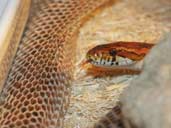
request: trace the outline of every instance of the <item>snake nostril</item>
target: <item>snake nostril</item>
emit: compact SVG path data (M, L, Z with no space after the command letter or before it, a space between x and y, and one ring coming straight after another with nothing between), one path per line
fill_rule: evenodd
M94 61L92 57L89 57L88 60L89 62L93 62Z

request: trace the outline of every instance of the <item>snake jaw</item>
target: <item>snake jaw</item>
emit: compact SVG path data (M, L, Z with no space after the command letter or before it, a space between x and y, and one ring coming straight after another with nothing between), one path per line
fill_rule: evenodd
M128 66L132 64L134 64L135 61L132 60L128 58L126 58L119 56L109 56L105 55L101 56L103 55L99 56L95 55L93 56L88 56L86 60L87 61L85 61L81 64L84 65L87 63L90 63L97 66L103 66L101 67L106 66L112 66L110 67L117 66Z
M131 63L126 65L120 65L120 66L118 65L108 66L93 64L92 61L88 60L84 60L80 65L81 69L83 69L86 74L85 76L101 77L110 76L126 75L139 74L141 72L143 63L143 60L139 61L131 61Z

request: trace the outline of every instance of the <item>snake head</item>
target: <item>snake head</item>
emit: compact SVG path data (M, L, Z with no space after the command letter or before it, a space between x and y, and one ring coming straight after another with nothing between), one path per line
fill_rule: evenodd
M99 45L91 49L87 52L86 58L87 62L88 62L97 66L124 66L129 65L134 63L134 61L124 56L123 56L120 54L121 52L115 48L110 46L110 44L102 44L104 45Z

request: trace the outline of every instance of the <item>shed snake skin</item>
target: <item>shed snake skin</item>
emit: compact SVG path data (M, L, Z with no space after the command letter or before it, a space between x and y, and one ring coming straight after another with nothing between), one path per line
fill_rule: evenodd
M69 103L70 91L70 86L72 82L73 78L74 65L75 61L75 54L76 44L75 40L79 29L82 24L89 18L90 14L113 1L111 0L42 0L41 2L40 8L32 18L31 23L27 25L19 46L11 68L7 79L0 94L0 128L63 128L64 121L64 117ZM106 128L105 125L97 125L93 127L102 128ZM121 127L121 123L118 125L112 127L117 128Z
M28 24L20 43L20 44L7 79L1 93L0 108L0 128L63 128L63 121L66 110L69 103L70 88L68 87L71 85L74 67L75 51L70 49L76 49L75 37L79 28L83 22L87 19L89 14L109 2L109 0L100 0L96 1L92 0L46 0L42 2L39 10L34 16L30 24Z

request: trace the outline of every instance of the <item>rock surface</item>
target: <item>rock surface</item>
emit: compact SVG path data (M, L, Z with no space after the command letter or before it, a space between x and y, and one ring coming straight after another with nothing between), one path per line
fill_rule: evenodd
M117 101L120 95L127 85L128 87L131 80L136 78L136 76L122 76L109 78L95 79L90 76L87 78L81 77L83 72L79 72L80 70L79 64L84 58L87 51L97 45L101 44L110 43L116 41L135 41L151 43L158 43L158 40L162 37L164 33L171 30L171 0L150 0L146 1L142 0L117 0L119 1L107 8L93 18L84 25L80 30L77 43L77 63L75 79L76 79L72 87L72 93L71 98L70 107L66 116L65 125L66 128L89 128L100 119L113 108ZM127 91L125 89L124 93Z
M123 112L127 119L128 118L136 127L141 128L171 128L171 35L170 33L165 36L165 38L160 41L160 43L153 48L150 53L145 59L144 65L144 69L142 73L137 79L133 80L131 84L124 91L121 96L121 101L123 105Z

